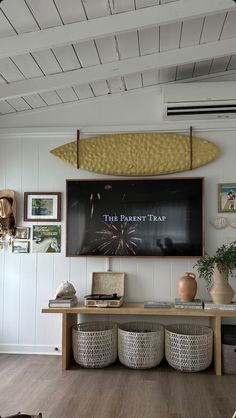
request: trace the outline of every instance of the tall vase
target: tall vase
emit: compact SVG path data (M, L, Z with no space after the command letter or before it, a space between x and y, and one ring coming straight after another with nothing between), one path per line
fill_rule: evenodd
M225 271L220 271L218 267L216 266L215 265L214 270L213 277L214 281L213 285L209 292L211 296L214 303L223 304L229 304L232 300L234 293L234 292L228 281L228 269L223 270Z

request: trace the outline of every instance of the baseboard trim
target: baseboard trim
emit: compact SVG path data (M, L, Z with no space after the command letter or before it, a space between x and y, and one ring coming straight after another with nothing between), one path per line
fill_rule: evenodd
M31 345L11 344L0 344L0 353L3 354L3 353L8 354L30 354L49 355L61 355L61 346Z

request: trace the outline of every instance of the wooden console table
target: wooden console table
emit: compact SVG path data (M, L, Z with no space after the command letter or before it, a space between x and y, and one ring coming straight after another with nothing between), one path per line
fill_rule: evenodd
M165 308L164 309L152 308L144 308L142 303L124 303L120 308L108 308L86 307L81 303L71 308L42 308L43 313L62 313L62 368L67 369L69 368L73 358L72 349L72 326L77 323L77 314L106 315L135 315L150 316L193 317L204 317L209 318L211 326L214 332L213 353L215 375L219 376L222 374L221 353L221 318L228 317L236 317L236 311L224 311L220 310L216 311L211 310L191 309L177 309L173 308L169 309Z

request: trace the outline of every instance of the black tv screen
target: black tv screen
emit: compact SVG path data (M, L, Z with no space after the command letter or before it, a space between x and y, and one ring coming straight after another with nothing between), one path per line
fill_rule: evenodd
M174 257L203 256L203 178L163 178L161 179L140 179L116 180L112 179L98 180L67 180L67 233L66 256L116 256L120 257L127 256L169 256Z

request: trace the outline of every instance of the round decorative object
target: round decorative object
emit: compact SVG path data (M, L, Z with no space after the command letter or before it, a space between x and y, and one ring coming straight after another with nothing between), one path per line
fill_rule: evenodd
M234 295L234 291L230 285L228 281L228 270L220 271L218 267L216 266L214 267L213 280L213 285L210 290L209 292L211 296L214 303L225 304L230 304Z
M236 218L232 219L230 222L230 226L235 229L236 229Z
M219 217L214 219L213 219L210 221L211 225L217 229L221 229L226 228L229 224L229 222L227 218L223 217Z
M195 297L197 290L196 274L192 273L186 272L184 276L179 280L178 285L178 289L177 289L181 300L188 302L192 302Z
M169 365L178 370L188 372L197 372L205 369L211 365L213 348L213 332L210 327L194 324L175 324L166 327L165 332L165 355Z
M88 322L75 325L72 328L72 333L73 353L75 361L80 365L87 368L100 368L108 366L117 360L117 328L116 324L105 322Z
M118 354L120 362L129 368L140 369L148 369L157 366L163 358L164 354L164 327L161 325L156 323L142 322L131 322L122 324L118 328Z

